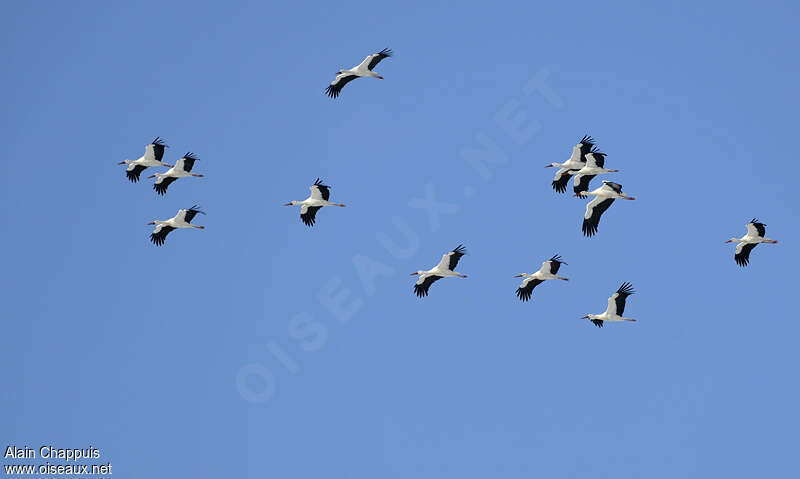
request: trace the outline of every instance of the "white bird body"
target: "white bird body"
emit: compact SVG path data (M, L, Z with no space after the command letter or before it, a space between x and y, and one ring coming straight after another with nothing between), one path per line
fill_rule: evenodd
M620 287L608 300L608 305L606 310L600 314L587 314L580 319L589 319L598 327L602 327L604 322L617 322L624 321L635 322L635 319L623 317L627 297L634 293L631 283L625 282Z
M138 182L142 171L149 167L162 166L172 167L169 164L162 161L164 150L167 147L158 136L150 144L146 145L144 155L135 160L125 160L117 164L127 164L126 175L131 182Z
M462 244L457 247L457 248L443 255L441 261L434 267L426 271L420 270L410 274L419 276L414 286L414 292L419 297L423 297L428 295L428 290L433 283L438 280L447 277L456 277L467 278L467 276L454 270L460 259L466 252Z
M595 176L599 174L618 172L618 170L604 168L604 164L605 154L596 151L592 151L586 155L586 162L583 167L576 172L575 175L591 175Z
M369 77L381 79L384 78L372 70L382 59L392 56L393 52L385 48L380 52L369 55L358 65L349 69L338 71L335 78L326 89L326 94L332 98L337 98L343 87L352 80L363 77Z
M325 206L336 206L343 207L346 205L329 201L330 193L330 187L317 178L314 184L309 187L311 193L309 197L301 201L293 200L283 205L286 206L301 205L300 216L302 222L308 226L313 226L315 223L315 216L318 210Z
M580 142L574 146L570 157L565 163L551 163L545 166L545 168L552 167L557 167L559 168L554 177L552 184L553 189L560 193L565 192L567 184L571 175L583 168L586 162L585 155L593 150L594 144L594 140L589 136L584 136Z
M587 191L591 180L597 175L607 173L616 172L619 170L604 168L605 154L592 148L592 151L585 155L586 161L585 165L579 170L573 173L574 192L577 194Z
M582 226L582 230L585 236L592 236L597 232L601 216L611 205L615 199L619 199L634 200L635 198L627 195L622 192L622 185L610 181L604 180L602 186L592 191L580 191L574 196L583 197L591 194L596 197L587 204Z
M525 273L521 273L515 276L524 278L516 292L517 296L524 302L529 300L535 287L545 281L556 279L568 281L568 278L556 275L561 264L567 264L562 261L560 255L555 255L548 260L543 262L541 268L533 274Z
M189 228L203 229L206 227L192 224L190 223L198 213L205 214L196 204L188 209L180 209L175 216L167 220L155 220L147 224L156 226L151 235L151 241L155 244L160 246L164 244L167 235L172 231L176 229Z
M738 242L735 252L734 257L736 263L741 266L747 266L749 263L749 257L750 253L758 244L763 243L775 244L779 242L765 236L765 229L766 225L754 218L746 225L747 231L745 235L740 238L734 237L725 242Z
M154 190L160 195L164 195L170 184L180 178L189 177L203 177L204 175L191 172L195 162L199 160L193 153L188 152L183 156L170 169L163 173L156 173L148 178L157 178L154 184Z

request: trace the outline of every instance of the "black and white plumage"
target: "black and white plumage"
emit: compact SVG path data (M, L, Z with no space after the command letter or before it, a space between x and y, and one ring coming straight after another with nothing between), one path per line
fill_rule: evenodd
M200 160L191 152L187 152L184 156L179 159L176 164L164 173L158 173L148 178L157 178L153 187L156 192L160 195L164 195L170 184L180 178L192 176L193 177L202 177L205 175L199 174L191 173L194 163Z
M311 194L308 198L302 201L294 201L284 204L284 206L301 205L300 216L302 222L309 227L314 225L316 213L324 206L336 206L343 207L346 205L328 201L330 196L330 187L317 178L313 185L309 187Z
M546 168L551 167L559 167L552 182L552 186L555 191L561 193L565 192L571 175L585 166L586 160L586 154L590 153L595 146L594 139L586 134L578 144L574 146L570 157L565 163L552 163L545 166Z
M606 321L612 322L625 321L635 322L635 319L623 317L627 297L635 293L630 282L625 282L620 287L608 300L608 305L606 311L600 315L592 314L585 315L580 319L589 319L598 327L603 327L603 323Z
M568 264L561 260L560 256L556 254L548 260L543 262L541 268L533 274L521 273L514 277L525 277L516 292L520 300L524 302L530 299L534 288L546 280L558 279L568 281L568 278L556 275L560 268L561 264Z
M385 48L377 53L369 55L358 65L348 70L339 70L335 78L326 89L325 93L332 98L337 98L345 85L351 81L360 77L372 77L382 79L384 78L371 70L382 60L393 55L393 52L389 49Z
M583 234L588 237L593 236L597 232L601 216L611 205L615 199L619 199L634 200L635 198L629 196L622 192L622 185L612 182L604 180L602 186L592 191L585 191L576 193L576 196L582 197L588 195L593 195L596 197L587 204L582 227Z
M573 187L574 193L579 194L588 190L589 185L592 179L599 174L617 172L619 170L604 168L606 154L593 148L590 152L585 155L586 163L582 168L573 174Z
M428 295L428 291L430 287L434 282L446 277L456 277L467 278L467 276L454 271L461 257L466 254L466 250L463 245L460 245L453 250L443 255L441 261L433 268L427 271L419 270L410 275L420 275L414 286L414 293L421 298Z
M156 227L150 236L151 241L156 245L160 246L164 244L167 235L173 230L183 228L190 228L203 229L206 227L192 224L190 223L198 213L205 214L196 204L188 209L180 209L174 217L164 221L156 220L147 224L150 225L156 225Z
M136 160L125 160L117 164L127 164L126 175L129 180L134 183L139 181L141 173L149 167L156 166L172 166L162 161L164 151L167 146L160 137L156 137L151 143L145 146L145 154Z
M738 242L735 252L734 257L735 262L740 266L747 266L749 263L749 257L752 250L760 243L776 244L779 241L765 237L765 229L766 225L753 218L746 226L747 232L743 237L739 238L733 237L726 242Z

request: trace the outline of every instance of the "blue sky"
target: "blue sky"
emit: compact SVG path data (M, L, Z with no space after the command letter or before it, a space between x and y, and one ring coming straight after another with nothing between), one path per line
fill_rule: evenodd
M358 3L317 4L108 2L44 3L5 2L0 7L3 105L2 121L3 329L0 437L3 445L96 447L122 477L501 477L787 477L795 467L797 333L793 275L799 260L792 169L798 110L797 6L787 2L762 4L677 2L670 5L572 3ZM593 134L633 202L618 202L605 214L596 238L580 235L584 201L553 193L545 164L566 159L578 138ZM202 179L180 180L158 198L148 182L129 184L118 161L137 158L156 135L166 138L170 163L187 150L197 152ZM470 278L439 281L423 301L413 296L411 271L429 268L460 242L470 249L458 268ZM386 46L397 54L376 68L386 79L353 81L334 102L322 93L335 72ZM203 205L205 231L175 231L161 249L148 243L149 223L193 204ZM564 256L569 283L544 283L524 305L514 297L518 272L531 272L555 252ZM758 246L747 269L736 267L727 238L744 234L744 223L756 215L779 244ZM637 288L625 312L640 322L596 328L579 317L604 311L607 297L625 280ZM332 199L349 207L322 209L312 230L284 202L304 199L317 176L332 186Z

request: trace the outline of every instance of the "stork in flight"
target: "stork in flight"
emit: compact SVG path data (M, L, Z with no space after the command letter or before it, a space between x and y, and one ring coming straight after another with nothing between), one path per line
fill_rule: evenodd
M167 235L173 230L183 228L190 228L203 229L206 227L192 224L190 223L198 213L205 214L196 204L188 209L181 209L174 217L164 221L156 220L147 224L150 225L156 225L156 227L150 236L151 240L155 245L159 246L164 244Z
M589 319L598 327L602 328L605 321L613 322L624 321L634 322L637 320L630 318L626 318L622 316L624 312L627 297L634 293L633 287L629 282L625 282L620 287L608 300L608 305L606 311L600 315L592 314L585 315L580 319Z
M149 167L156 166L165 166L170 167L172 166L162 161L164 150L167 146L160 137L156 137L153 141L145 147L145 154L136 160L125 160L117 164L127 164L126 175L131 182L138 182L142 171Z
M153 187L156 192L160 195L164 195L170 184L180 178L187 177L202 177L205 175L199 174L191 173L194 163L200 160L193 153L187 152L184 156L179 159L176 164L164 173L158 173L150 176L149 178L157 178Z
M466 275L454 271L460 259L466 252L464 245L460 245L453 250L443 255L441 261L433 268L427 271L419 270L410 275L420 275L414 286L414 293L421 298L428 295L428 291L431 285L437 280L448 277L454 277L467 278Z
M345 205L328 201L330 196L330 187L317 178L313 185L310 186L311 195L303 201L294 201L284 204L284 206L301 205L300 216L302 222L306 225L310 227L315 224L315 216L318 210L325 206L335 206L344 207Z
M608 169L604 168L604 163L606 154L594 149L585 155L586 163L581 169L574 173L573 179L574 185L573 189L576 194L583 192L588 191L589 184L596 175L605 173L618 172L616 169Z
M559 270L561 264L568 264L560 260L562 258L556 254L548 260L543 262L541 268L536 272L532 274L522 273L514 277L525 277L516 292L520 300L524 302L530 299L534 288L546 280L558 279L568 281L568 278L559 276L556 274Z
M337 98L345 85L351 81L360 77L371 77L382 79L384 78L372 70L383 58L391 57L393 53L390 49L384 48L382 51L369 55L358 65L348 70L339 70L335 78L326 89L325 93L332 98Z
M734 256L735 262L740 266L747 266L749 263L749 256L751 251L760 243L776 244L779 241L765 237L765 225L754 218L746 225L747 231L744 237L739 238L733 237L726 242L738 242Z
M594 194L595 198L587 204L582 226L582 230L585 236L590 237L597 232L601 216L611 205L615 199L619 199L634 200L635 198L629 196L622 192L622 185L605 180L603 180L603 185L593 191L579 192L575 196L581 197Z
M592 151L595 145L593 137L585 135L577 145L573 147L572 153L569 159L564 163L552 163L544 167L559 167L552 182L552 186L555 191L561 193L565 192L571 175L585 166L586 160L585 155Z

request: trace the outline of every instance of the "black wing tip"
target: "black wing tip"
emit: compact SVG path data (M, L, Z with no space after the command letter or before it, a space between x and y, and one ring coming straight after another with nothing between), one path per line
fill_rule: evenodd
M126 175L129 180L133 183L136 183L140 181L140 175L138 174L134 174L131 172L126 172Z
M584 219L582 227L583 234L588 237L592 237L597 233L599 225Z
M317 178L313 184L313 186L325 187L329 187L329 185L325 185L323 181L319 178Z
M199 161L199 158L193 152L190 151L185 154L185 155L181 158L195 161Z
M200 213L206 215L206 213L199 208L201 208L200 206L196 204L189 208L187 208L187 211L192 211L196 213Z
M592 136L588 135L584 135L582 139L578 142L586 146L593 147L596 143L596 141Z
M451 251L454 253L463 255L467 254L467 251L463 244L459 244L456 248Z
M735 254L734 257L736 264L742 267L748 266L749 262L749 251L747 254L743 253L739 254L740 255Z
M517 295L522 302L526 302L529 301L532 295L532 292L528 292L522 288L518 288L516 292Z
M415 284L414 287L414 293L420 298L424 297L428 295L428 289L420 285Z
M394 53L393 50L392 50L388 48L384 48L377 54L382 55L386 57L392 57Z
M165 144L164 140L157 136L151 143L151 144L164 147L168 147L169 146Z
M151 234L150 237L152 243L157 246L161 246L163 245L165 241L165 237L161 236L162 235Z
M325 91L325 94L334 99L338 97L340 93L341 89L342 88L337 88L333 85L328 85L328 86Z
M600 151L600 150L593 146L589 153L604 160L607 155L607 153Z
M153 188L157 193L159 195L164 195L167 191L168 186L164 186L160 184L154 184Z
M562 261L562 257L558 254L554 254L548 261L551 261L562 264L567 264L566 262Z
M617 293L628 295L631 295L635 293L631 283L629 282L624 282L617 291Z
M749 223L757 226L767 226L767 225L761 222L756 218L753 218Z
M603 326L603 321L601 320L593 319L590 321L598 327L598 328L602 328Z

